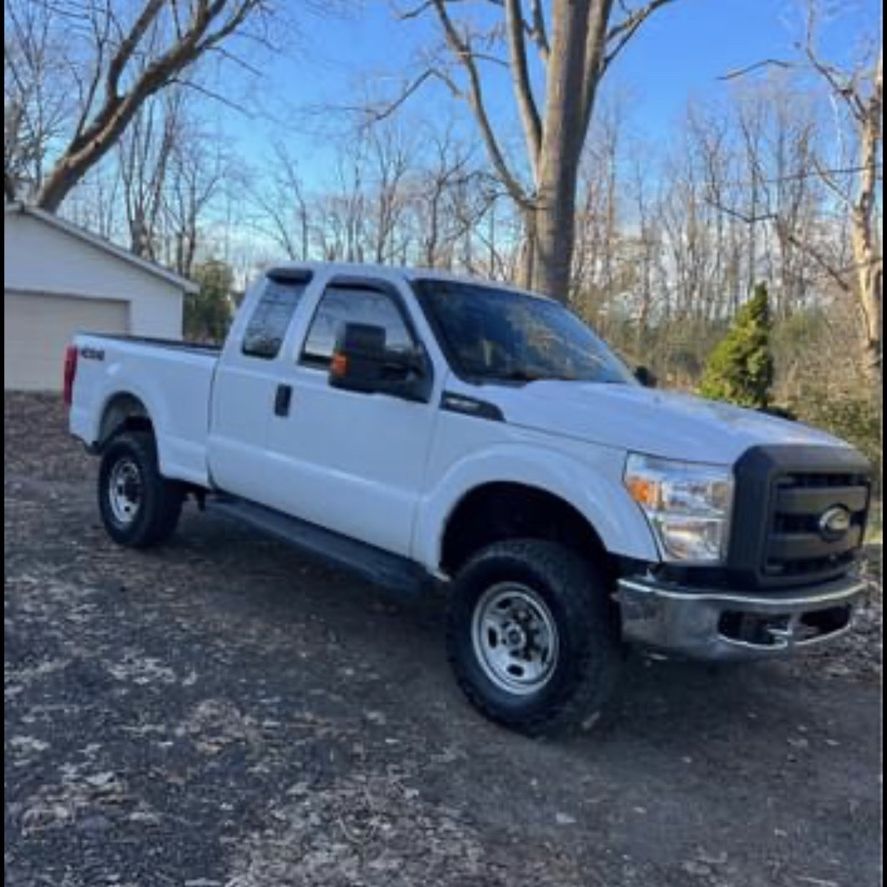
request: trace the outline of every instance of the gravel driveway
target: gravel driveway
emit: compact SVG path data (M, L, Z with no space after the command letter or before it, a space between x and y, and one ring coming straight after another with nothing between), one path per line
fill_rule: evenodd
M475 716L452 683L443 652L440 601L394 599L218 517L201 516L190 504L172 544L147 554L123 550L110 543L99 526L93 491L96 466L65 434L63 412L54 398L8 394L5 403L6 590L5 595L5 870L9 885L179 885L183 887L276 887L284 885L518 885L874 887L880 883L880 610L871 605L856 636L807 659L717 670L632 657L611 715L586 735L534 742L503 731Z

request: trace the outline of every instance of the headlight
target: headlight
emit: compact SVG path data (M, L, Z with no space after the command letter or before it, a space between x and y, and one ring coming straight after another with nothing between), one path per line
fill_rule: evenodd
M627 460L624 481L626 488L645 513L657 537L666 560L683 562L711 564L721 562L726 558L733 497L733 476L728 467L666 460L639 454L630 454Z

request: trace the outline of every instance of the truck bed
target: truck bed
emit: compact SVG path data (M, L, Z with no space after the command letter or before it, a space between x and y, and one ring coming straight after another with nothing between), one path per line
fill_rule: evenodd
M166 477L203 485L208 485L207 444L212 386L221 349L216 346L184 341L99 333L80 333L73 338L78 354L70 418L71 432L89 446L99 442L114 422L115 403L127 398L139 401L153 421L161 470Z
M101 339L150 345L184 351L195 351L202 354L209 354L217 356L221 354L221 346L212 344L195 342L186 340L180 340L152 337L147 337L119 334L97 333L83 333L82 335Z

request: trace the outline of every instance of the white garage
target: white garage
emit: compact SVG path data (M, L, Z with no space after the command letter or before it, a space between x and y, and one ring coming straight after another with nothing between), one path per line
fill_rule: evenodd
M184 294L197 291L198 285L45 211L18 203L5 206L4 229L4 388L18 390L57 390L61 389L63 352L74 333L80 331L104 332L173 339L181 339Z

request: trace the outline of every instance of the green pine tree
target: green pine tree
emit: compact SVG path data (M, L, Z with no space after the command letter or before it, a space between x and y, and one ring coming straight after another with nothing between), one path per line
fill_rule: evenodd
M185 335L188 339L207 342L220 343L224 340L231 320L232 312L231 294L233 283L233 272L229 265L222 261L211 259L193 268L192 277L201 286L198 294L187 294L184 307L184 319Z
M758 284L752 297L737 313L727 334L710 354L705 366L699 392L703 397L730 402L742 406L757 409L767 409L770 401L770 389L773 379L773 359L770 346L771 322L767 289L764 284Z

